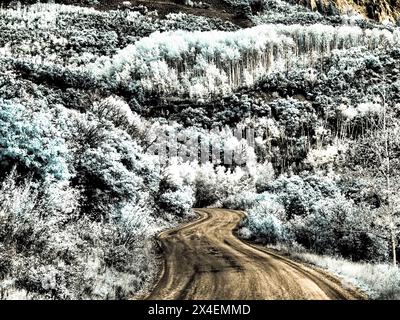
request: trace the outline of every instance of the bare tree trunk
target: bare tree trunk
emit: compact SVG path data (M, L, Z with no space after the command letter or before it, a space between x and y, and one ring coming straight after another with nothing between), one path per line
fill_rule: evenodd
M395 227L392 223L391 230L391 242L392 252L393 266L396 267L397 265L397 260L396 247L397 241L396 236Z
M390 174L390 166L389 143L389 137L387 127L387 113L386 98L384 93L381 94L383 101L383 108L384 106L383 113L384 111L383 118L383 127L385 138L385 156L384 154L385 160L386 170L385 174L386 182L386 188L388 204L388 214L390 231L391 245L392 257L393 261L393 265L395 268L397 264L396 245L396 235L395 224L393 215L394 215L393 209L391 203L392 199L391 198L391 194L390 187L391 189Z

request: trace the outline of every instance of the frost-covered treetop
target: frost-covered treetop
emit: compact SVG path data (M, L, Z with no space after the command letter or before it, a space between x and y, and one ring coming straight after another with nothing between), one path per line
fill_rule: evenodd
M243 54L247 52L262 52L274 46L289 47L300 46L300 41L310 50L324 50L323 46L329 46L325 49L342 49L362 45L374 48L380 45L390 45L400 42L400 34L398 30L393 32L378 29L366 30L353 26L341 26L337 27L319 24L309 26L293 25L262 25L247 29L243 29L233 32L218 31L200 32L177 31L167 32L156 32L123 49L112 58L114 68L123 63L134 63L134 61L149 62L159 59L185 59L189 57L200 56L205 59L219 59L223 61L236 61L242 58Z
M149 62L158 59L185 59L191 56L200 56L205 59L219 58L223 61L227 60L232 61L240 59L243 52L250 51L264 51L268 45L293 46L293 40L277 32L272 26L263 26L234 32L213 31L205 32L196 32L180 31L160 33L156 32L132 45L122 50L113 57L114 67L116 62L121 63L136 60Z

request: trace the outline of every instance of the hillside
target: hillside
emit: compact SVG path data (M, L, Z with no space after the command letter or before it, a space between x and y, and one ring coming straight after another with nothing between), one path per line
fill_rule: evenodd
M129 1L117 0L55 0L56 3L72 5L78 5L92 7L101 10L124 9L145 6L150 10L157 10L161 17L170 13L179 12L213 18L219 18L244 27L253 25L251 15L261 14L265 11L268 11L274 7L274 1L268 0L209 0L205 1L169 0L160 0L156 1L146 0L133 0ZM400 16L400 2L397 0L368 0L364 1L360 0L347 0L343 1L333 0L288 0L285 2L295 5L299 5L327 16L333 16L339 14L358 14L366 18L381 22L388 20L396 24ZM0 2L5 4L16 3L16 1L4 0ZM23 1L23 3L34 3L34 0Z

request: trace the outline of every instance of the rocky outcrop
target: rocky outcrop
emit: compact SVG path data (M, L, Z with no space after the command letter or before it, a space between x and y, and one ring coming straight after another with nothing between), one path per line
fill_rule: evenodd
M338 12L343 13L348 13L353 12L358 13L368 18L383 22L381 21L389 20L394 23L398 23L400 19L400 0L288 0L289 3L299 4L328 15L334 14Z

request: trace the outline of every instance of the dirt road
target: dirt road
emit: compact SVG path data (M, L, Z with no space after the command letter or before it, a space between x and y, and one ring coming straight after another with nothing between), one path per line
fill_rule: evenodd
M199 220L173 230L166 231L159 236L164 249L165 264L161 278L154 290L148 299L363 299L362 295L350 288L345 289L339 280L325 273L306 266L283 257L271 251L244 243L233 235L233 230L244 215L240 212L220 209L199 209L195 211L201 216Z

